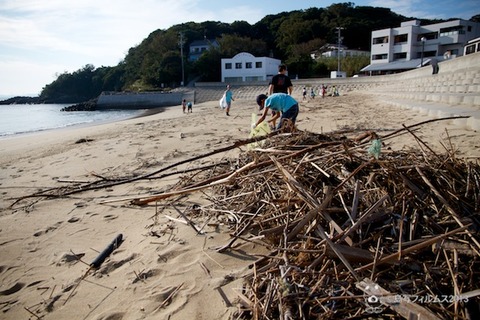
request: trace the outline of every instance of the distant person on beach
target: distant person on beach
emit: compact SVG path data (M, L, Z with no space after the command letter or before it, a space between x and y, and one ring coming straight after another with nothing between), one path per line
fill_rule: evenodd
M327 86L323 84L322 83L321 92L322 98L324 98L326 94L327 90Z
M187 113L193 113L193 109L192 111L193 106L192 102L189 101L187 104Z
M268 94L270 95L274 93L283 93L291 95L293 90L293 85L288 75L286 75L287 69L286 65L282 64L278 66L278 73L274 76L272 78L269 84Z
M432 67L432 74L437 74L439 72L439 68L437 59L436 58L432 58L430 61L430 63Z
M268 91L268 95L271 95L275 93L283 93L291 95L293 91L293 85L290 78L287 74L287 69L286 65L282 64L278 66L278 73L272 77L271 82L270 80ZM275 119L271 124L275 127L276 123L276 112L272 109L272 119Z
M235 101L233 97L233 93L232 93L230 85L227 85L226 88L225 95L226 105L227 103L226 111L226 115L229 116L230 116L229 113L231 106L231 102L234 101Z
M307 96L306 98L307 94L307 90L306 87L303 87L302 92L303 99L304 101L307 100Z
M332 88L332 96L339 96L339 92L337 87L334 85Z
M276 121L276 119L280 117L280 121L276 129L281 129L285 122L289 121L291 124L290 132L294 127L299 110L298 102L294 98L287 94L283 93L275 93L267 97L264 93L257 96L256 101L261 111L263 109L262 115L253 126L254 128L264 121L267 116L270 109L276 111L275 117L268 121L271 122Z
M186 111L186 99L183 99L182 101L182 105L183 113L187 112Z

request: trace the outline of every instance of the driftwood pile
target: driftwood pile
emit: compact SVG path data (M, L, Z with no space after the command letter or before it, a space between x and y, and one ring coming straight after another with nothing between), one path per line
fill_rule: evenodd
M226 213L231 224L232 240L218 251L231 250L235 242L249 241L266 244L272 252L253 264L251 273L246 279L243 292L238 293L240 304L237 319L479 319L478 314L480 240L478 234L480 223L480 165L456 159L454 153L447 150L445 155L434 154L421 140L423 151L395 151L383 150L378 160L368 152L370 134L363 135L364 141L302 132L292 134L272 136L255 149L244 152L234 164L236 169L232 175L231 167L220 166L182 181L189 181L184 187L187 191L194 180L210 181L210 198L216 210L205 209L204 214ZM226 177L221 184L211 184L214 176Z
M143 180L157 179L180 172L167 172L181 165L232 149L251 146L236 159L189 169L190 177L186 172L175 190L145 198L136 198L130 203L139 205L197 191L204 191L212 205L195 208L195 212L212 221L216 218L228 221L232 236L231 241L217 250L221 252L234 249L235 243L249 241L267 246L271 253L252 264L251 274L246 277L243 292L238 292L239 302L237 319L480 319L479 301L480 213L480 164L457 159L451 148L445 148L445 154L436 154L416 136L412 126L381 137L384 143L398 134L407 132L416 138L420 149L408 151L393 151L383 147L379 155L377 135L371 132L347 138L339 134L324 135L298 131L288 134L270 134L265 140L254 143L255 139L237 142L230 146L172 164L156 171L137 176L109 179L102 177L89 183L45 190L17 199L14 204L29 198L53 198L69 196L75 193Z

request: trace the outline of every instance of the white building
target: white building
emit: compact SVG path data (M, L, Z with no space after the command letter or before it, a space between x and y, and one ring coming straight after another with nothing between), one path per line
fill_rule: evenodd
M278 73L278 67L281 63L281 60L267 57L256 57L249 53L245 52L242 52L229 59L221 59L221 72L222 82L234 83L235 82L265 81L271 79L274 75Z
M316 59L322 57L328 58L335 57L339 56L345 58L345 57L362 56L370 56L370 52L361 50L349 49L345 46L341 45L340 46L331 44L327 44L320 49L315 51L311 53L311 58Z
M458 19L431 25L421 26L418 20L409 21L402 23L400 27L378 30L372 32L372 36L370 65L360 70L363 72L369 72L372 74L381 74L399 72L416 68L429 63L430 59L435 58L441 62L446 56L453 57L463 55L463 49L465 44L470 40L480 36L480 23Z
M480 37L471 40L465 45L464 50L464 55L466 55L471 54L476 52L480 52Z

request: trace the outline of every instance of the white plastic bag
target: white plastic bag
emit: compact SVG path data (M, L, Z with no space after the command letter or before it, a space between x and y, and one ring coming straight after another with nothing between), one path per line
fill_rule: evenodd
M225 93L219 101L220 108L223 109L227 108L226 96Z

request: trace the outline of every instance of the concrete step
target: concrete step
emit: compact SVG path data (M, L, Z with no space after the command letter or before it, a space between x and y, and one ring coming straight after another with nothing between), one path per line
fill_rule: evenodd
M474 130L480 130L480 106L475 107L471 106L446 104L444 103L420 101L415 101L408 99L403 99L399 98L393 99L387 95L378 96L378 99L388 104L403 108L411 109L435 118L439 118L459 116L466 116L469 118L456 119L451 121L456 125Z

